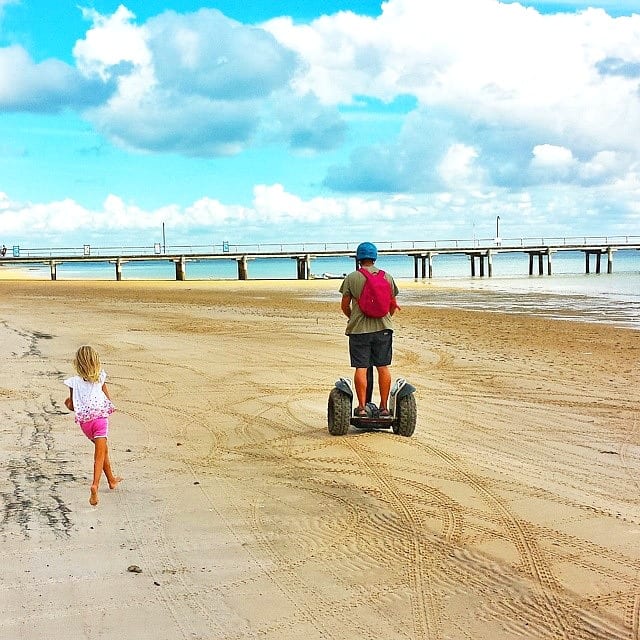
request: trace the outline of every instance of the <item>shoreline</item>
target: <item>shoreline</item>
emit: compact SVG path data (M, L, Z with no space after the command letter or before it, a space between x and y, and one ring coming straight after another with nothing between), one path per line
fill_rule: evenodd
M486 281L474 281L465 284L446 282L439 280L411 280L398 280L401 291L399 300L402 308L466 310L472 312L517 316L618 327L635 331L640 330L640 301L617 301L593 295L538 291L523 292L519 290L512 292L491 289ZM268 291L273 294L293 292L312 296L309 300L339 304L339 279L251 279L189 280L135 279L118 281L98 279L92 280L69 279L52 281L39 278L6 278L0 268L0 286L10 286L20 290L20 284L42 288L50 293L62 290L73 291L91 287L98 291L116 288L123 293L128 290L173 292L178 296L190 291L210 292L213 296L218 291Z

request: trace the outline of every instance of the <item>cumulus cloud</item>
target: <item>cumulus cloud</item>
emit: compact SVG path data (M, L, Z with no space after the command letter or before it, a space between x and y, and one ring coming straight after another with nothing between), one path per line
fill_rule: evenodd
M79 107L105 136L126 148L201 156L234 155L251 145L285 141L293 150L322 151L336 148L346 140L346 126L339 109L363 96L389 102L405 94L417 98L416 116L410 115L398 140L354 150L349 165L330 169L324 185L343 191L395 191L437 187L443 177L438 171L453 144L475 149L476 174L498 185L529 183L542 177L530 163L534 147L546 144L568 148L577 160L585 162L606 149L627 157L640 149L640 105L637 80L640 75L640 16L614 19L602 10L589 9L577 14L543 15L533 9L491 0L451 0L447 2L388 0L377 17L360 16L346 10L302 25L281 17L258 26L239 23L210 8L183 15L169 10L139 25L134 14L122 5L111 16L89 9L82 10L91 27L74 48L75 68L54 59L35 64L19 46L1 51L0 107L7 109L56 110L66 106ZM434 131L434 112L446 133Z
M632 163L640 151L640 15L614 18L601 9L586 9L580 13L544 15L531 8L489 0L451 0L447 2L419 2L415 0L391 0L382 5L382 15L375 19L346 13L326 16L304 26L281 17L265 26L306 61L306 72L298 75L296 82L299 89L313 91L327 104L349 103L359 94L390 101L402 94L415 95L419 104L396 140L354 150L347 164L330 168L324 185L340 191L412 190L444 188L442 170L451 148L474 148L475 178L499 186L531 185L561 178L591 184L611 177L606 170L594 171L590 166L601 152L611 152ZM574 160L573 168L542 169L533 149L546 146L568 149Z
M156 77L160 86L187 94L197 94L211 99L238 100L263 98L287 86L296 68L298 61L294 52L280 45L271 34L260 28L241 24L226 17L219 11L203 9L195 13L183 15L167 12L148 21L144 30L153 61Z
M568 180L574 173L576 165L576 161L570 149L560 146L546 144L541 145L536 145L533 150L533 157L531 161L531 168L533 175L540 174L539 182L556 182Z
M272 141L285 140L291 149L303 152L319 152L333 149L341 145L345 138L347 126L336 108L322 105L312 95L298 96L287 90L274 95L265 108L262 129L262 136L264 140Z
M304 199L287 191L282 184L270 185L255 185L251 206L226 204L214 198L204 197L185 207L169 206L146 210L115 195L108 195L100 209L88 209L71 199L48 203L14 202L6 193L0 193L0 224L6 237L10 237L24 246L27 241L32 248L40 237L51 241L53 229L61 238L84 237L85 241L93 237L104 238L104 233L109 232L109 244L124 242L129 244L151 242L163 224L173 239L187 242L196 233L218 234L222 233L233 236L238 243L251 241L252 231L256 226L272 230L264 235L279 241L301 240L299 226L304 224L305 234L315 229L326 237L336 224L348 221L351 233L353 225L380 225L392 220L405 206L398 206L381 200L352 196L347 198L317 197ZM408 209L416 215L418 210ZM64 246L70 246L68 239Z
M478 157L478 153L475 148L462 143L456 143L448 149L438 167L438 171L444 183L451 188L466 189L484 185L485 179L482 170L477 167L476 161Z
M590 219L595 230L590 234L628 234L640 221L640 170L635 170L610 183L588 191L570 184L558 184L552 190L535 187L519 190L455 190L421 195L399 194L392 198L355 195L302 198L279 184L255 185L251 205L228 204L206 196L186 206L169 205L148 210L114 195L107 196L101 207L90 209L71 199L47 203L15 202L6 194L0 192L0 224L5 238L25 249L52 246L76 247L80 251L84 242L97 247L124 245L151 248L159 239L159 230L165 226L172 245L203 245L203 238L232 238L235 244L255 244L258 228L260 241L277 243L323 241L353 242L364 236L389 238L389 230L396 229L395 239L428 238L493 238L496 215L501 217L503 238L538 237L543 229L546 237L562 237L585 233L585 225ZM461 160L472 157L468 150L453 151L455 169L469 165Z
M82 109L105 101L113 91L115 87L114 83L85 78L74 68L58 60L50 59L37 63L33 61L26 50L20 46L15 45L0 49L0 110L13 111L54 113L66 108Z
M630 166L632 163L631 159L623 157L617 152L604 150L597 153L589 160L581 164L578 168L581 182L585 184L596 184L611 180L615 176L619 176L624 174L626 166Z
M86 76L97 75L104 79L110 78L116 68L125 65L131 68L143 69L151 64L151 56L141 30L133 22L135 15L121 4L113 15L104 16L94 10L88 9L81 9L85 19L92 22L92 26L85 35L84 39L76 42L73 52L78 67Z
M146 151L174 152L196 156L218 156L238 153L251 144L283 140L294 149L311 150L332 148L342 141L344 126L336 108L323 106L312 93L295 94L292 82L302 63L297 54L280 43L267 30L233 21L215 9L203 9L189 15L167 11L138 26L132 13L122 6L112 15L105 17L93 11L84 12L93 23L83 40L77 43L74 52L79 67L85 74L108 78L128 64L130 72L118 77L119 92L106 103L86 112L102 133L121 145Z
M522 185L527 182L527 169L533 144L532 131L499 123L488 124L471 120L464 113L440 108L428 109L420 108L407 115L398 138L388 143L379 143L373 146L356 148L351 154L349 164L331 166L323 184L336 191L403 192L424 193L450 189L454 182L463 190L490 186Z
M162 152L178 152L188 156L213 156L232 155L239 152L252 136L258 124L255 118L256 105L250 102L212 101L197 97L188 98L155 91L153 96L131 102L122 99L114 100L109 106L92 110L90 117L101 132L121 146L140 150Z

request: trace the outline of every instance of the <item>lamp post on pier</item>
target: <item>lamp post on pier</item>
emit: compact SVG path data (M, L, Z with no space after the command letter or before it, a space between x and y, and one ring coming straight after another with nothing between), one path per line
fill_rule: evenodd
M500 246L501 242L500 234L499 229L500 218L499 214L496 218L496 227L495 244Z

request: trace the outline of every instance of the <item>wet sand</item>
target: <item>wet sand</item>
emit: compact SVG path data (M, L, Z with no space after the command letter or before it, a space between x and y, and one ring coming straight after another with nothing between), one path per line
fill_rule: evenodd
M406 376L417 388L418 423L413 438L352 430L344 437L329 436L326 425L327 396L338 376L351 376L338 301L318 300L317 292L337 289L339 281L285 282L65 282L1 280L0 347L6 355L0 374L0 534L3 556L0 578L0 638L15 639L328 639L638 639L640 633L640 331L504 314L405 306L396 321L394 376ZM88 342L100 352L117 412L111 417L110 448L114 472L126 479L112 492L103 478L98 507L88 505L93 451L63 403L74 350Z

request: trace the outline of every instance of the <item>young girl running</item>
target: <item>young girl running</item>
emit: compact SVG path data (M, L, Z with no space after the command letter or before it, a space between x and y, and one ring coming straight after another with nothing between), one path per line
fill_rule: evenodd
M83 432L94 444L94 469L89 501L91 505L97 505L99 484L103 471L107 479L110 489L114 489L123 478L113 475L109 457L107 440L108 434L108 416L115 411L106 384L106 374L101 365L98 353L90 345L80 346L75 355L73 365L78 374L63 381L69 388L69 397L65 399L65 404L69 410L75 412L75 422L79 424Z

